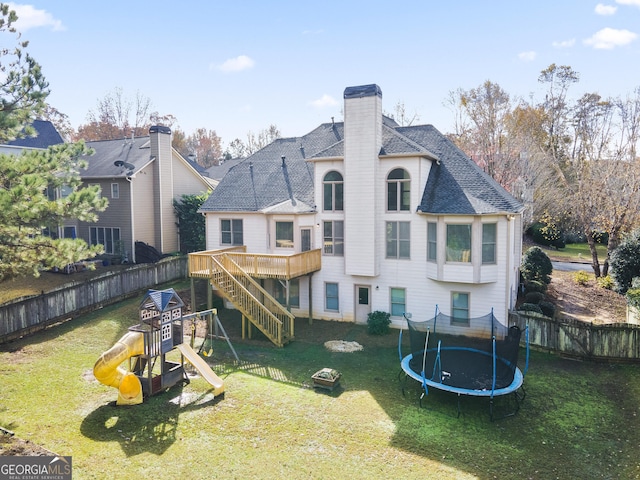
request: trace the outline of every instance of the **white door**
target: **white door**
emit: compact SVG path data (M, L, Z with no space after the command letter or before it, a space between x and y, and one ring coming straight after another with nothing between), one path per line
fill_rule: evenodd
M371 287L368 285L355 285L355 321L358 323L367 323L368 315L371 311L371 298L370 300Z

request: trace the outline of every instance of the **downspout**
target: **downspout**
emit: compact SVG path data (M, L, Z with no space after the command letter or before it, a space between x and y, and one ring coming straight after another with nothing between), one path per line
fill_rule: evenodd
M129 184L130 194L130 204L131 234L131 251L130 260L132 264L136 264L135 249L135 222L134 199L133 188L132 177L128 176L124 176Z
M508 326L509 311L512 307L511 288L511 283L513 280L511 269L511 258L513 254L512 235L512 231L514 215L508 213L507 218L507 245L508 251L506 257L506 262L507 280L505 290L506 288L506 295L507 303L506 307L505 316L506 325Z

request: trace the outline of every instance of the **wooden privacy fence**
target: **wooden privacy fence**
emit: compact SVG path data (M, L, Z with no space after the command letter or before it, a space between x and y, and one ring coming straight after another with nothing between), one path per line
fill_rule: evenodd
M531 346L573 357L603 361L620 362L640 362L640 325L626 323L604 324L595 324L567 318L553 319L535 314L531 315L520 312L511 312L509 316L509 324L516 324L523 330L527 325L529 329L529 341Z
M49 325L137 295L143 291L161 284L185 278L188 273L188 263L186 255L178 257L168 257L152 264L140 264L119 272L108 272L80 283L73 283L73 276L68 277L71 283L54 290L0 305L0 344L44 328Z

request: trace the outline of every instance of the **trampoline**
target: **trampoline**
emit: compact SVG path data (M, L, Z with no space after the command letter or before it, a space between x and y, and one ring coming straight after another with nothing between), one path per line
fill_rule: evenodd
M431 388L456 394L458 398L458 417L460 413L460 396L489 397L490 419L494 420L493 409L493 397L514 394L515 409L505 416L514 415L519 409L520 403L526 395L523 384L528 365L529 353L528 329L525 329L526 365L523 373L517 366L522 332L518 326L507 327L499 322L492 312L484 316L461 320L441 313L436 309L436 316L426 321L413 321L410 314L404 314L408 324L410 353L403 357L402 350L402 329L399 336L398 349L402 370L405 374L405 379L410 378L420 383L424 391L420 397L420 404Z

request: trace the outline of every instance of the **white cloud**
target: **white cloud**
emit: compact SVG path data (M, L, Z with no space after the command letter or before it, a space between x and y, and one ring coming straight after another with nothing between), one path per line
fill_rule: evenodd
M584 44L592 46L597 49L613 49L614 47L627 45L636 39L638 35L636 33L623 29L614 29L607 27L597 32L591 37L584 40Z
M523 61L530 62L528 61L533 61L537 57L537 53L534 51L528 51L526 52L522 52L518 54L518 58Z
M552 42L552 46L556 48L568 48L573 47L575 43L575 39L568 39L570 40L556 41Z
M323 94L320 98L310 102L311 105L317 108L322 108L334 106L338 104L338 102L331 96L327 94Z
M608 16L613 15L617 12L617 7L612 5L606 5L600 3L596 5L595 9L595 13L599 15Z
M51 14L44 10L37 9L30 5L8 3L10 10L15 10L18 18L14 25L18 31L23 32L32 28L45 27L51 27L53 31L61 31L66 29L60 20L55 19Z
M640 7L640 0L616 0L616 3L623 5L629 5L636 6Z
M236 72L251 69L255 64L254 60L249 57L245 55L241 55L227 60L216 68L220 70L225 73Z

